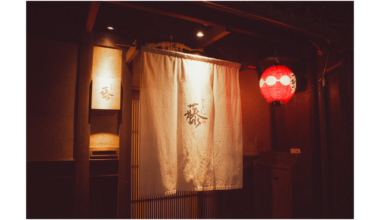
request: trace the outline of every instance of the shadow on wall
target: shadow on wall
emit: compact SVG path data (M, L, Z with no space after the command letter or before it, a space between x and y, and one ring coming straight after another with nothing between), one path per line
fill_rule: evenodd
M271 131L270 104L265 100L260 91L259 82L258 71L250 69L247 69L239 73L239 79L241 95L242 122L243 130L243 156L250 156L257 155L264 151L271 151Z

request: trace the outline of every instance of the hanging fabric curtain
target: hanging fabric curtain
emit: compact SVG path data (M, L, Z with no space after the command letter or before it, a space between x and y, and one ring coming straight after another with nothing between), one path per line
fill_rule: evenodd
M173 194L177 191L188 191L221 190L242 188L242 180L243 168L241 106L239 84L239 72L240 64L199 56L147 47L142 47L140 61L141 65L140 90L139 175L139 197L159 196Z

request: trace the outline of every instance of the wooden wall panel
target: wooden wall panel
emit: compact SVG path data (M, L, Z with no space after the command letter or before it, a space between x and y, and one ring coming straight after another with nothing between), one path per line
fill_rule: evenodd
M31 179L31 178L27 180L27 211L26 218L31 219L61 219L74 218L73 212L74 206L74 178L51 178Z
M41 39L27 38L27 102L27 161L46 161L73 160L74 133L75 102L78 50L78 46L74 44L56 41Z
M353 81L352 64L346 63L339 69L326 74L326 86L319 85L318 74L322 72L326 64L327 54L318 56L305 49L303 57L299 63L303 63L304 67L299 68L300 73L305 75L306 80L302 90L298 91L290 101L281 107L275 107L275 134L276 150L289 152L290 148L296 147L301 149L297 164L298 168L292 195L294 203L292 217L297 218L353 218L353 212L353 118L353 99L351 87ZM330 48L327 65L327 69L339 61L338 48ZM297 79L297 90L298 88L298 77Z
M314 187L314 182L319 180L313 177L319 176L319 158L312 153L318 152L319 147L318 142L314 142L319 138L318 128L319 129L317 109L317 93L318 91L316 86L317 74L313 60L312 54L306 49L304 49L302 58L298 58L297 64L293 64L294 72L297 78L297 90L291 100L282 106L274 106L275 112L275 136L274 134L276 151L285 152L290 152L290 148L299 148L301 152L298 158L296 175L292 176L292 218L312 218L316 212L317 207L314 202L314 198L316 191L320 194L318 187Z
M263 151L267 151L271 150L271 143L270 104L265 100L260 91L258 74L256 70L247 69L239 73L239 80L241 96L242 119L243 131L243 153L245 156L256 155Z
M74 181L75 161L29 161L27 164L26 195L26 218L34 218L41 219L46 218L50 219L57 218L61 219L74 217Z
M353 139L352 135L353 121L353 101L352 103L353 98L350 94L348 88L348 81L352 74L352 70L346 70L350 67L345 67L327 76L328 96L327 103L328 107L327 116L328 124L327 128L328 134L327 138L329 149L330 170L332 199L332 218L353 218L353 171Z
M323 218L353 218L353 103L354 99L353 94L353 74L352 51L339 48L335 45L330 47L329 57L326 63L326 56L318 57L317 69L320 74L325 66L329 68L343 61L344 64L332 71L327 72L325 76L326 82L326 86L319 85L319 120L320 128L321 188L322 212Z

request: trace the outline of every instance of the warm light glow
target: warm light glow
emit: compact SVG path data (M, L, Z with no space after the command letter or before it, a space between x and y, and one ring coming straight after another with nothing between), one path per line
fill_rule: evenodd
M197 35L199 37L203 37L205 35L201 32L198 32Z
M285 103L284 104L290 100L294 94L296 89L296 79L294 73L289 69L285 66L280 65L271 67L265 70L261 77L259 84L260 86L260 90L265 99L270 103L273 101L277 101Z
M110 26L108 27L107 28L107 29L112 30L114 30L114 28Z
M192 97L194 97L194 102L199 102L204 98L203 95L205 93L205 89L203 85L199 83L196 79L204 78L204 69L210 68L208 67L210 66L206 64L208 63L197 61L191 61L186 67L189 72L192 72L192 76L195 78L187 79L188 83L192 85L193 91L191 91ZM191 66L190 64L191 62Z
M107 133L98 133L94 134L91 134L90 137L90 147L93 148L109 148L107 147L115 148L119 148L119 136L115 134Z
M95 46L93 54L92 81L92 96L91 109L109 109L120 110L121 75L122 55L121 50L108 48L100 47Z

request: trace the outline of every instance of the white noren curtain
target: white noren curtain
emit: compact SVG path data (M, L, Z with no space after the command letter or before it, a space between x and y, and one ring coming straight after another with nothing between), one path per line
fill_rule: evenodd
M140 82L139 165L139 197L159 196L173 194L177 191L221 190L242 188L243 172L242 133L241 110L239 83L239 72L240 64L204 57L146 47L142 47L140 61L141 74Z

